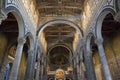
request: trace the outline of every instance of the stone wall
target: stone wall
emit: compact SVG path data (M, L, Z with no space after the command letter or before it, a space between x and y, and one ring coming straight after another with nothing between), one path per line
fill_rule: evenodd
M86 0L85 4L84 5L83 17L82 21L82 25L85 37L89 32L89 31L95 27L96 26L96 22L98 17L102 10L104 10L106 8L111 7L109 8L114 8L115 10L115 4L114 6L115 2L114 0L88 0L90 1Z
M111 61L109 61L109 65L111 62L111 70L113 71L111 71L114 79L117 80L119 80L120 78L120 32L118 32L114 37L112 42L112 46L113 50L112 48L113 55L113 59L112 57Z
M90 1L86 1L84 5L84 10L83 15L84 19L82 21L82 25L84 29L85 32L89 26L90 28L91 26L91 24L92 26L95 21L96 16L97 18L97 13L99 12L101 7L104 5L106 0L88 0Z
M2 33L0 33L0 67L3 61L3 58L5 54L5 52L7 45L7 41L8 43L6 36Z
M3 64L5 56L5 52L7 49L7 42L8 44L7 37L2 33L0 33L0 80L3 76L3 73L4 71L2 67L4 66L5 68L6 64L5 66L4 63Z
M7 12L8 11L9 12L7 8L10 7L8 8L12 7L10 8L16 7L14 8L18 9L19 13L18 15L22 15L22 17L24 21L23 20L25 27L24 25L25 29L25 35L27 32L31 32L34 37L34 39L35 39L37 24L38 26L38 21L39 15L37 9L36 11L34 4L36 3L32 0L28 0L30 1L24 0L4 0L4 2L5 2L3 11Z

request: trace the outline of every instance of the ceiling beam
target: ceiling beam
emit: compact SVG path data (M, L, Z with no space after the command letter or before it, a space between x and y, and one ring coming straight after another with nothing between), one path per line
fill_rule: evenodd
M79 6L56 6L50 5L52 6L47 6L43 5L45 6L39 6L38 9L44 9L42 8L52 9L50 8L57 9L61 8L64 9L76 9L81 10L83 9Z
M40 17L52 17L57 16L58 18L59 14L61 16L65 16L63 17L67 16L65 17L69 16L74 15L74 16L82 14L81 13L81 11L78 12L80 13L77 13L72 10L63 9L60 11L56 10L58 9L50 10L48 8L47 12L46 12L39 10L40 14L41 12Z
M81 7L83 5L82 1L81 3L79 2L64 2L59 5L63 5L64 7L64 5L77 6ZM45 1L47 2L40 2L40 0L37 4L39 5L37 6L41 6L54 5L58 5L60 3L56 2L58 3L55 2L51 2L53 1L49 2Z

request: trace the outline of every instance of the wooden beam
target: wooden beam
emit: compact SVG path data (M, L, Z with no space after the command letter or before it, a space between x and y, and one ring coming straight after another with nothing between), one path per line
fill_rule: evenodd
M52 9L50 8L57 9L61 9L59 8L66 9L74 9L81 10L83 9L79 6L56 6L50 5L52 6L47 6L43 5L45 6L39 6L38 9L44 9L42 8Z
M64 5L68 6L66 5L73 6L77 6L82 7L83 3L73 2L65 2L60 5L66 6ZM46 2L48 1L44 2L39 2L38 5L39 3L38 7L41 6L54 5L58 5L58 3L54 2L50 1L52 2Z

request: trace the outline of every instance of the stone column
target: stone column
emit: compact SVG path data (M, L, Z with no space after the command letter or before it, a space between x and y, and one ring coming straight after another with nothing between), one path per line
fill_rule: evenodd
M43 64L41 62L41 65L40 70L41 68L40 75L40 80L43 80Z
M73 62L74 62L73 65L73 70L74 80L77 80L77 68L76 64L77 66L76 61L76 57L74 55Z
M76 73L77 77L77 80L80 80L80 73L79 60L79 53L76 57L76 63L77 75Z
M79 51L79 56L80 58L79 63L80 71L79 76L80 74L80 80L84 80L84 75L83 62L83 48L81 47Z
M80 80L80 67L78 63L77 66L77 80Z
M96 80L95 72L94 67L92 56L92 52L90 51L86 51L86 53L84 53L85 61L86 68L87 74L87 80Z
M108 64L104 50L103 45L103 39L98 39L95 41L98 47L100 57L103 69L106 80L112 80L111 74L109 68Z
M33 64L35 68L36 62L36 60L37 56L36 58L37 54L38 47L38 43L39 39L38 41L38 36L36 36L36 39L34 47L34 55ZM33 69L33 75L35 75L35 71L37 70Z
M34 63L34 51L33 50L29 50L28 53L27 64L26 71L25 80L33 80L33 75Z
M42 53L38 52L38 56L37 59L38 57L37 67L36 76L35 80L39 80L40 78L39 74L40 76L40 58L41 54Z
M7 17L7 15L3 12L1 8L0 9L0 23L1 25L3 19L4 21ZM1 1L2 0L0 0L0 1ZM1 4L1 3L0 2L0 4ZM1 6L0 5L0 7L1 7Z
M41 80L46 80L47 79L46 66L47 66L46 63L46 56L44 54L43 62L44 60L43 65L43 79Z
M80 80L84 80L84 70L83 63L84 62L80 61Z
M43 60L44 59L42 55L41 67L41 80L45 80L43 78L44 68L44 66L43 63L44 65Z
M14 61L11 72L9 80L17 80L18 73L21 60L22 53L24 44L26 41L24 38L20 38L19 37L18 42L17 48Z

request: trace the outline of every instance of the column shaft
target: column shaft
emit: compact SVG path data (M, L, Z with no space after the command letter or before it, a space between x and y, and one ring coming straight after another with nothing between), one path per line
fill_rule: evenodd
M37 36L34 48L34 54L33 65L35 65L36 61L37 56L36 58L37 55L38 45L38 36ZM35 75L35 69L33 69L33 75Z
M84 80L84 71L82 61L80 61L80 76L81 80Z
M39 80L40 78L39 74L40 76L40 53L38 51L38 55L37 59L38 57L37 67L36 76L35 80Z
M103 47L103 46L104 45L100 44L98 46L100 58L102 63L104 73L106 80L112 80L112 79L108 65L108 64L105 54Z
M73 59L74 63L74 80L77 80L78 76L77 78L77 65L76 58Z
M18 40L18 43L16 52L14 61L11 72L9 80L17 80L18 73L21 60L22 53L24 44L25 43L25 39L22 38Z
M41 80L43 80L43 63L41 66Z
M80 80L80 67L81 66L77 65L77 79Z
M33 80L33 75L34 63L34 54L33 50L29 50L28 53L27 64L26 73L25 80Z
M79 61L79 54L77 54L76 57L76 63L77 75L76 73L77 77L77 80L80 80L80 68L79 64L80 66Z
M87 80L96 80L96 78L95 74L93 61L91 52L88 52L84 54L85 59L85 63L87 72Z
M43 77L44 79L43 75L44 77L43 73L44 75L44 64L43 66L44 62L43 64L44 59L42 55L41 67L41 80L44 80Z

